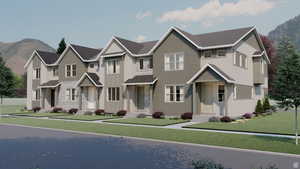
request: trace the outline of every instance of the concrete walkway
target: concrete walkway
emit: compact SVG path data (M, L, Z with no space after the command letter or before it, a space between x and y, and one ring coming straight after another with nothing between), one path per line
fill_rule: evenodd
M180 130L195 131L200 131L216 133L235 134L247 135L258 136L276 137L283 138L295 138L295 136L289 135L273 134L269 134L252 132L248 132L230 131L221 130L205 129L185 128L182 127L185 126L195 124L200 122L195 122L193 121L184 123L174 124L166 126L156 126L148 125L134 124L116 123L104 122L108 120L106 120L87 121L79 120L59 119L52 118L46 117L30 117L22 116L22 118L44 119L50 120L65 121L76 122L93 123L106 124L122 126L144 127L153 128L172 129ZM0 115L0 116L5 117L3 116L10 117L8 116L15 117L19 117L21 116L9 115ZM114 119L109 119L109 120L113 120Z

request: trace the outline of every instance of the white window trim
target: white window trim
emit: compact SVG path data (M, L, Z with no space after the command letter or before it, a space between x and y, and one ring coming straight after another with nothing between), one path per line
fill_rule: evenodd
M233 94L233 99L235 99L236 101L237 97L237 87L238 86L234 85Z
M122 96L121 92L121 88L119 87L107 87L107 97L106 98L107 102L120 102L121 98L121 94ZM113 100L109 100L109 88L119 88L119 100L115 100L117 99ZM117 92L115 90L115 99L117 95L116 96Z
M164 89L164 99L165 103L184 103L185 101L185 85L183 84L165 84ZM173 86L175 90L174 101L168 101L167 97L165 96L167 95L166 91L167 93L166 88L167 87L169 86ZM176 101L176 86L184 87L183 88L183 95L182 93L183 97L183 100L181 101Z
M106 63L106 74L111 75L116 74L120 74L120 66L121 68L120 64L120 60L118 59L109 59L111 60L107 60ZM115 74L112 70L112 72L109 72L109 63L111 62L116 62L116 71Z
M77 75L77 69L78 69L76 64L72 64L71 67L71 77L76 77ZM75 65L76 68L75 75L73 75L73 69Z
M175 53L168 53L164 54L164 71L181 71L184 70L184 65L185 61L184 60L185 56L184 52L177 52ZM171 57L170 56L174 57L174 69L172 70L170 68L170 61L169 64L168 62L169 66L167 70L166 63L167 57ZM182 63L182 69L178 68L179 69L176 69L176 65L181 63L180 62L180 60L177 64L176 60L177 54L183 54L181 55L183 60ZM180 67L179 64L178 67Z
M233 60L233 64L236 65L236 56L237 52L234 52Z
M264 66L264 62L265 61L261 60L261 73L264 74L265 73L264 68L265 70Z
M137 63L137 70L140 72L146 72L154 70L152 69L154 68L150 68L150 62L151 58L138 58L137 61L138 65ZM143 60L143 69L140 69L140 61Z
M66 88L65 91L64 97L65 101L70 102L76 102L78 97L77 89L75 88ZM72 97L72 91L75 90L75 96L73 101Z

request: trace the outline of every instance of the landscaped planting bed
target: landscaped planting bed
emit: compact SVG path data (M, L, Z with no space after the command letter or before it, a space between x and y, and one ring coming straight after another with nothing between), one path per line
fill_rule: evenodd
M189 122L189 120L175 119L170 119L166 118L162 119L146 118L124 118L126 119L112 120L106 121L104 122L115 123L131 124L144 125L162 126L172 125L170 124L176 124L180 123Z
M73 115L69 116L71 115L68 115L64 116L55 116L50 118L60 119L73 120L89 121L104 120L119 118L121 117L115 116L99 115Z
M216 122L211 122L196 124L188 126L185 126L185 128L209 129L214 130L225 130L234 131L253 132L266 133L277 134L292 135L295 133L294 128L294 121L295 121L293 112L280 112L278 113L274 113L271 115L261 116L257 117L253 117L250 119L246 119L234 121L230 123ZM300 120L300 116L299 119L297 120Z

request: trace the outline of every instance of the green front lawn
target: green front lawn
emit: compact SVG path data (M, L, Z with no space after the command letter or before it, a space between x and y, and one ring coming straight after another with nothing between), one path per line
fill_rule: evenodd
M25 106L26 105L0 105L0 114L6 115L11 114L18 114L33 113L30 111L25 111L23 110Z
M105 124L70 121L62 121L41 119L37 119L17 117L18 118L4 118L0 119L0 123L6 123L49 128L58 129L62 129L74 131L90 132L104 134L108 134L122 136L128 136L133 137L154 139L159 140L174 141L179 142L201 144L231 147L246 149L251 149L267 151L287 153L300 154L300 148L294 144L294 140L285 138L269 137L256 136L233 134L217 133L197 131L180 130L172 129L144 127L128 126L122 126L110 124Z
M104 122L115 123L131 124L146 125L161 126L165 126L173 124L183 123L185 122L189 122L189 120L184 120L180 119L176 120L172 119L162 119L144 118L125 118L127 119L112 120L106 121Z
M279 113L275 113L272 115L267 116L263 117L256 117L252 119L237 123L236 122L232 123L225 123L217 122L219 123L211 122L191 125L189 126L184 126L187 128L195 128L208 129L227 130L236 131L257 132L265 133L282 134L290 134L288 135L294 134L294 113L292 112L281 112ZM297 120L300 120L300 116L299 119Z
M28 113L24 114L17 114L17 116L21 116L34 117L47 117L62 116L69 116L67 115L71 116L70 114L64 113Z
M67 115L65 116L55 116L50 118L60 119L73 120L91 121L102 120L104 120L117 118L121 118L117 116L112 116L96 115L73 115L69 116L71 115Z

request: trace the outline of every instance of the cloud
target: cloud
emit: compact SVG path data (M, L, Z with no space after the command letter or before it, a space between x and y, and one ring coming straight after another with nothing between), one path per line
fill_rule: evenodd
M142 42L146 40L147 38L147 37L142 35L138 35L135 40L135 41L140 42Z
M221 3L220 0L211 0L198 8L191 8L191 7L181 10L168 11L161 15L158 19L159 23L171 21L182 22L202 22L202 24L210 25L215 22L214 20L220 21L222 18L230 16L255 16L266 12L274 8L276 4L279 0L240 0L236 2L231 2Z
M141 20L145 18L145 17L149 17L153 15L152 14L150 11L145 11L147 12L140 12L136 14L136 18L137 20Z

